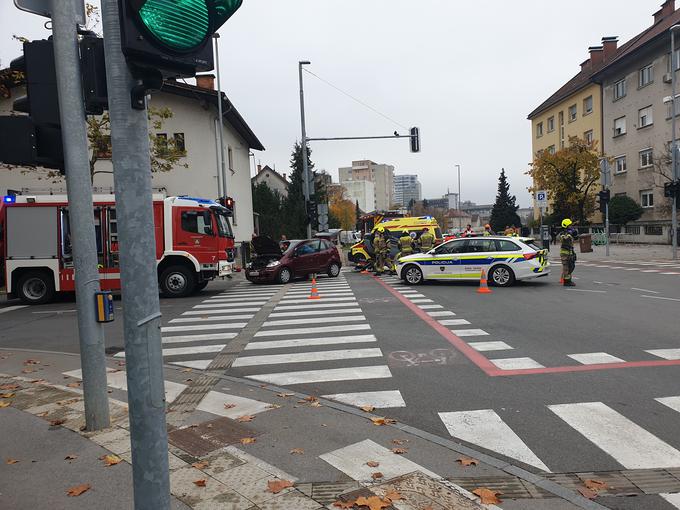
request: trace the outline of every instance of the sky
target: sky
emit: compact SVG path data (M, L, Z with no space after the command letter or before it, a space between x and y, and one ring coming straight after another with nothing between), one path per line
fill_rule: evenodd
M531 127L526 115L580 70L580 63L588 57L587 47L600 44L602 36L619 36L621 44L652 24L652 16L663 0L561 0L467 0L244 0L242 8L220 29L220 63L224 91L267 149L256 153L256 160L287 174L292 146L300 137L298 60L310 60L309 70L393 120L389 120L344 95L308 73L304 73L308 137L382 136L414 126L420 127L422 152L410 153L408 139L392 140L312 142L312 158L317 170L325 169L337 180L337 169L362 159L394 165L396 174L418 174L426 199L457 191L457 164L461 166L461 198L481 204L494 202L500 168L505 168L512 190L522 207L530 206L528 169L531 158ZM5 67L21 50L12 33L32 38L47 38L46 19L17 10L9 0L0 1L0 67Z

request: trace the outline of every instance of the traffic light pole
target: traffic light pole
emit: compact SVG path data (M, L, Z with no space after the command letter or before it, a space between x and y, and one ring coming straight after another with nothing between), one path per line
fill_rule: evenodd
M227 175L224 149L223 132L223 116L222 95L220 70L219 53L219 33L215 32L213 36L215 43L215 59L217 79L218 106L219 128L218 133L220 157L220 163L222 179L222 194L220 198L228 196Z
M304 98L303 77L302 72L304 64L309 64L309 62L300 61L299 66L300 104L301 116L301 150L303 169L303 187L305 202L305 211L308 215L308 205L311 197L310 184L311 179L309 175L307 143L305 113ZM307 238L311 238L312 232L311 222L307 222Z
M138 83L131 75L122 52L118 0L101 0L111 129L112 151L120 252L120 262L124 320L124 329L133 477L135 510L170 510L170 501L166 417L161 346L159 298L150 165L147 110L132 109L130 92Z
M610 257L610 233L609 210L609 201L607 201L605 205L605 228L606 242L605 246L606 254L605 252L606 257Z
M95 293L100 290L91 180L88 152L88 146L82 90L76 26L76 0L52 0L52 22L54 54L61 120L65 170L69 208L70 232L76 278L75 283L86 425L87 431L100 430L110 426L107 388L105 347L103 325L96 320Z

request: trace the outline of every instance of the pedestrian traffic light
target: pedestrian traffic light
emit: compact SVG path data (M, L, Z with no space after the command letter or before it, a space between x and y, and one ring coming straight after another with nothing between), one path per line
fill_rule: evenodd
M610 189L606 189L601 191L598 194L600 206L600 211L605 211L606 207L610 200L611 194Z
M669 198L680 197L680 181L671 181L664 183L664 197Z
M316 201L311 200L307 202L307 222L313 226L318 224L318 210Z
M122 45L122 50L133 70L145 69L159 71L163 77L185 77L194 76L197 71L208 71L213 69L213 54L211 37L241 6L243 0L119 0Z
M418 127L412 127L410 130L410 148L411 152L416 153L420 152L420 136Z

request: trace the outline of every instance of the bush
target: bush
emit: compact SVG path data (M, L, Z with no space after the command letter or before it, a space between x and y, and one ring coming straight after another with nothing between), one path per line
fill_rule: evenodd
M630 222L638 220L643 215L643 208L633 199L627 196L614 196L609 203L609 218L611 223L619 225L625 225Z

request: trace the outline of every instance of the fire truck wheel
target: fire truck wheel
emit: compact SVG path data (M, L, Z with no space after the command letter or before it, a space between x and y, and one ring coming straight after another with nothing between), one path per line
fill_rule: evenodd
M204 289L205 289L209 282L209 280L204 280L201 282L196 284L194 291L196 293L201 291Z
M196 279L193 272L183 266L170 266L161 273L159 285L163 296L172 298L179 297L185 297L191 294L194 290L196 286Z
M18 279L16 291L21 301L27 304L32 305L44 304L50 302L53 298L55 293L53 280L49 273L41 271L33 271L24 274Z

